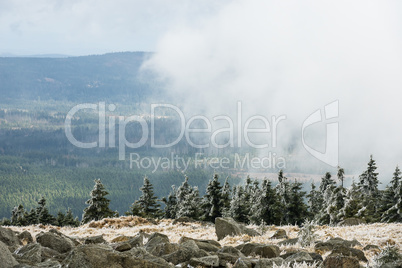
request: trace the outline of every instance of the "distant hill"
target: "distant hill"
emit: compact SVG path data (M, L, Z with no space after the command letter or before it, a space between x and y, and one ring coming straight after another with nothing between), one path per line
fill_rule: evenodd
M151 78L139 75L139 69L144 61L152 53L140 52L123 52L110 54L75 57L62 57L58 58L46 57L0 57L0 102L7 103L14 100L50 100L80 102L93 102L103 100L125 103L140 102L148 96L155 93L156 87Z

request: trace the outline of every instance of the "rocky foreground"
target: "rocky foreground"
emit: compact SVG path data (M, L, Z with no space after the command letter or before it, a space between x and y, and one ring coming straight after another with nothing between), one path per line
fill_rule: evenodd
M244 226L228 218L217 218L215 224L195 222L185 218L173 221L167 220L156 222L136 217L120 217L91 223L77 228L62 228L50 226L0 227L0 267L5 268L40 267L103 268L147 267L151 268L174 267L326 267L371 267L375 265L374 258L387 244L402 245L402 224L380 224L332 227L317 226L317 241L306 247L301 247L297 238L298 226L269 226L264 229L254 226ZM402 267L402 261L388 264L382 267Z

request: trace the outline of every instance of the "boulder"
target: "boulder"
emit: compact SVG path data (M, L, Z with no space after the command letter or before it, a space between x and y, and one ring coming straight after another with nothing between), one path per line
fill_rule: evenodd
M229 263L233 265L239 258L245 258L245 257L242 253L242 256L240 257L233 254L220 252L218 252L216 253L219 259L219 265L224 267Z
M139 234L138 235L128 240L128 241L132 247L139 247L143 246L143 235Z
M65 253L70 251L74 247L74 243L69 239L58 234L59 233L52 232L48 231L50 232L42 233L44 232L40 233L36 236L36 241L44 247L47 247L56 251L60 253Z
M102 244L89 244L87 245L81 245L73 249L67 257L62 263L63 267L74 268L118 268L141 267L156 268L171 267L168 263L160 264L154 261L135 257L125 254L114 251L110 246Z
M285 261L289 263L292 263L297 262L295 263L304 262L309 262L307 263L313 262L313 259L308 252L302 251L296 252L298 253L293 254L285 259Z
M253 266L252 262L249 259L245 258L239 258L235 263L233 266L233 268L252 268Z
M234 247L230 246L225 246L218 250L218 253L225 253L234 255L238 257L245 257L243 253L238 249Z
M64 260L67 255L67 253L59 253L58 251L45 247L42 246L41 248L41 252L42 262L46 261L47 260L56 260L60 262Z
M128 242L119 242L121 243L116 243L111 245L114 250L121 252L127 251L131 249L132 247L130 243Z
M148 239L148 241L145 245L146 250L149 252L153 251L154 248L160 244L167 243L169 243L169 239L166 235L159 233L153 233Z
M275 245L267 245L256 243L246 243L235 247L239 250L246 256L259 256L262 258L270 258L279 257L280 251L279 252L279 247Z
M120 235L116 237L111 240L112 243L126 242L133 238L134 237L131 237L123 235Z
M380 251L380 248L376 245L368 244L370 245L366 245L363 249L364 251L371 250Z
M42 253L42 247L40 244L36 243L32 243L22 247L15 251L15 255L18 262L21 262L29 264L36 264L41 262L42 260L42 256L41 251Z
M155 256L160 257L164 255L170 254L178 250L180 246L178 244L174 243L162 243L156 245L148 252Z
M1 241L0 242L0 263L2 268L11 268L17 265L18 265L18 263L13 256L9 250L9 249L6 244Z
M285 230L281 229L278 229L274 234L270 239L288 239L288 237Z
M218 256L214 255L210 256L207 256L199 258L191 258L189 262L189 264L193 267L219 267L219 260Z
M359 261L357 258L353 257L334 254L334 255L329 256L324 260L323 264L323 268L360 268Z
M199 240L191 238L185 237L181 237L179 241L179 244L181 244L187 241L191 240L195 242L199 249L206 250L204 251L211 252L217 252L221 247L221 246L217 241L211 240Z
M239 223L238 223L233 219L228 217L224 218L219 217L215 219L215 229L218 240L220 240L227 236L235 236L239 235L246 234L250 236L256 236L260 235L258 232L252 229L247 228L243 225Z
M135 247L137 248L132 248L131 250L120 253L123 255L127 257L130 257L142 259L149 261L153 263L157 263L159 265L167 267L171 267L173 265L168 264L163 258L157 257L151 254L144 249L146 248L140 247Z
M284 260L282 258L278 257L269 259L264 258L258 259L258 260L255 265L254 268L273 268L275 264L275 267L281 266L284 264Z
M364 219L354 218L346 218L346 219L338 223L338 226L351 226L363 224L366 224L366 221Z
M318 241L315 245L315 249L323 251L329 251L333 249L336 245L343 245L347 247L352 247L357 245L361 246L361 244L356 240L345 240L341 238L337 237L338 238L331 238L328 240L324 242Z
M86 237L84 241L84 244L105 244L106 242L106 241L103 237L103 235L99 235L99 236Z
M10 229L6 228L4 228L0 226L0 241L4 243L8 248L9 246L10 251L13 252L21 245L19 239L15 233Z
M178 250L172 253L165 255L162 256L163 259L176 265L182 263L190 261L191 258L197 258L204 257L209 255L206 251L202 250L199 249L195 242L190 240L185 242L181 244L180 245Z
M351 256L355 257L361 261L366 262L368 261L363 251L359 250L360 249L350 248L345 246L341 244L339 245L335 245L333 251L332 249L331 255L334 254L340 254L344 256Z
M32 243L33 242L33 238L31 234L27 231L26 230L21 233L17 235L18 239L20 240L20 244L25 245L29 243Z

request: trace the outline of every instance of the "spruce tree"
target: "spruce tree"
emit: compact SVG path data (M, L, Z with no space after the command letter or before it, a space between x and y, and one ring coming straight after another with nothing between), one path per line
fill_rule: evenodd
M346 190L346 192L344 200L344 205L339 214L340 214L340 219L344 219L349 218L356 217L359 211L362 207L362 196L359 191L358 187L353 180L351 187Z
M78 227L80 223L77 216L74 218L72 211L69 207L65 215L64 220L64 226Z
M169 197L163 197L161 201L165 204L164 213L164 217L170 219L174 219L176 218L177 210L177 205L178 207L177 200L177 191L174 185L171 186L172 189L168 196Z
M279 225L282 217L282 210L280 209L280 205L274 189L272 188L271 183L268 179L264 179L261 189L255 202L252 207L252 214L250 218L252 222L259 225L263 223L266 224L274 224Z
M39 199L38 205L39 205L36 210L37 218L37 222L41 224L48 225L55 225L56 223L56 218L52 215L50 214L48 209L46 206L46 200L43 196L40 201Z
M382 214L381 221L384 222L402 222L402 185L401 172L397 166L393 175L391 182L391 187L387 187L383 195L381 210Z
M139 189L142 193L138 200L135 201L132 206L133 209L131 209L132 215L142 216L143 217L152 218L159 217L160 215L160 208L159 210L160 205L157 201L157 197L154 195L153 186L150 182L147 176L144 177L143 186ZM139 208L139 214L137 211ZM136 214L133 213L138 213Z
M248 223L248 214L247 207L245 203L245 198L244 189L243 187L238 185L233 189L232 198L230 204L229 215L235 220L239 222L246 223Z
M304 198L306 194L306 192L302 191L302 183L298 182L295 180L291 185L290 198L288 206L288 223L293 225L296 224L301 225L304 220L305 220L307 213L307 207L305 203L304 202Z
M337 175L338 179L341 183L341 186L343 189L344 185L344 176L345 172L344 169L339 166L338 165L338 170Z
M32 208L29 212L30 213L26 212L25 213L25 217L27 224L28 225L32 225L37 223L38 219L37 215L36 210Z
M378 189L378 183L379 185L378 177L378 173L375 172L377 168L375 161L371 154L368 164L367 170L360 175L358 187L360 192L362 195L363 206L358 212L357 216L362 218L369 222L373 222L377 221L380 217L379 213L380 207L379 203L380 197L380 193Z
M93 220L97 221L105 218L112 217L117 214L109 208L110 200L105 197L108 193L105 188L100 179L94 180L95 184L93 189L90 193L91 198L85 202L89 205L84 210L81 223L84 224L89 222Z
M229 214L230 207L231 193L231 189L228 181L228 177L227 177L224 184L222 188L222 215L224 216L228 216Z
M177 217L184 217L184 216L192 218L197 220L200 216L200 205L201 199L199 195L199 192L198 187L195 186L192 190L191 193L184 197L184 198L178 211L177 212Z
M281 210L283 211L282 216L281 222L284 223L290 223L290 213L289 208L291 200L291 194L292 196L291 190L291 186L287 178L283 175L283 171L281 169L278 174L278 182L279 182L276 186L276 192L279 199Z
M20 206L14 207L13 211L12 209L11 223L12 225L19 226L25 226L27 223L25 217L25 210L22 204L18 205Z
M64 226L65 224L65 214L60 211L58 211L56 219L57 224L56 225L60 227Z
M222 194L221 192L222 186L220 186L220 182L218 180L218 176L219 175L215 174L212 180L210 180L207 186L206 193L204 197L203 203L202 207L204 212L202 218L203 220L214 222L216 217L221 217L222 215L222 206L223 208L222 199Z
M309 214L310 218L313 219L320 213L322 206L322 200L321 195L316 189L316 187L314 183L312 183L311 186L311 190L309 194L307 196L308 200L308 204Z

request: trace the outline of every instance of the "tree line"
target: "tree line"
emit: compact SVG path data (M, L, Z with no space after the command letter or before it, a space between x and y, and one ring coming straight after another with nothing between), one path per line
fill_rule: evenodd
M257 224L293 225L302 223L306 220L313 220L320 224L334 224L351 217L363 219L368 223L379 222L402 222L402 188L401 171L397 165L390 184L383 190L378 189L378 175L375 161L371 155L367 168L359 177L359 181L346 189L343 185L345 171L338 166L337 178L339 185L328 171L323 177L318 188L313 184L309 193L302 190L302 184L296 180L292 181L285 177L282 169L278 174L278 182L275 186L267 179L260 181L247 178L245 184L231 187L227 178L222 185L216 173L206 187L205 195L201 196L197 186L191 186L187 175L179 188L173 185L169 195L160 199L154 194L154 188L148 177L144 177L143 185L140 189L142 194L131 206L125 214L150 218L162 218L175 219L183 217L187 217L197 220L214 222L217 217L231 217L239 222ZM46 209L44 197L38 203L38 209L26 212L21 205L13 209L11 219L3 220L2 225L25 225L39 223L63 226L67 225L78 226L78 219L73 217L70 209L66 214L59 212L57 217L50 215ZM106 197L108 193L100 179L97 179L83 214L81 224L109 217L115 217L119 215L117 211L113 211L109 207L110 200Z

